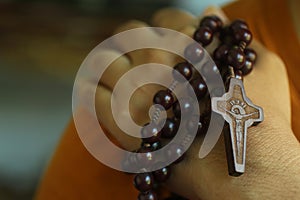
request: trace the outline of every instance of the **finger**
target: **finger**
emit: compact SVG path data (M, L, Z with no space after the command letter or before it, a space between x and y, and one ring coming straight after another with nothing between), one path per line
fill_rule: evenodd
M192 197L197 195L194 193L200 194L205 200L205 196L207 196L207 190L210 190L208 184L207 180L215 180L209 184L217 188L220 187L220 182L227 177L227 168L226 155L224 149L224 141L223 137L220 137L216 145L210 153L205 158L201 159L197 156L202 143L201 139L197 137L192 146L188 149L187 154L183 162L178 164L172 168L172 175L168 181L168 185L172 188L173 191L183 195L192 199L197 199ZM178 180L183 180L179 186L178 184ZM220 189L214 191L217 192L222 189L218 188Z
M163 9L154 14L154 15L151 21L152 25L171 29L179 31L188 35L191 36L193 35L195 29L198 25L200 21L204 16L211 15L215 15L219 16L222 21L227 22L228 22L228 19L225 14L219 7L211 6L206 9L201 15L197 17L190 13L177 9L171 8Z
M184 27L192 25L196 25L196 17L190 13L180 10L172 8L168 8L166 9L162 9L155 13L151 21L153 26L156 26L171 29L175 30L179 30L183 28Z
M122 99L124 95L122 92L113 94L110 90L103 86L98 86L95 97L96 105L96 110L98 118L100 122L118 141L122 146L129 150L133 150L138 148L140 143L140 139L129 136L124 131L119 128L115 121L126 118L132 118L133 122L140 126L144 125L150 121L149 115L149 111L152 104L153 95L159 90L163 87L156 85L148 85L138 88L130 98L129 103L129 107L117 106L121 104L116 104L114 108L118 116L113 116L112 112L111 103L113 99L117 102L118 100L125 101L125 99ZM124 86L129 89L135 87L135 82L127 81ZM129 108L129 115L126 114L128 110Z
M103 50L99 56L96 53L93 65L93 69L97 69L99 62L109 59L119 57L119 58L112 63L105 71L101 77L100 84L108 88L112 91L114 87L117 82L121 77L123 75L134 66L137 66L141 64L148 63L158 63L167 65L172 67L175 62L177 58L171 54L167 52L161 50L155 49L144 49L131 52L125 55L121 56L120 52L118 52L114 49L115 50ZM116 29L116 33L132 29L133 28L142 28L148 25L144 23L139 21L130 21ZM146 39L150 40L157 41L157 37L162 37L155 32L150 30L144 30L143 33ZM120 48L121 48L127 45L127 41L121 40L115 40Z
M211 6L206 9L204 11L199 18L201 19L203 16L214 15L218 16L223 22L225 24L226 24L230 21L229 20L226 15L222 10L220 7L215 6Z
M131 20L129 21L124 23L115 29L114 34L116 34L126 31L133 29L147 27L149 27L149 24L145 23L145 22L137 20ZM145 35L148 36L152 36L156 33L154 32L146 32L150 35Z
M154 43L159 40L159 37L161 37L157 32L150 28L146 29L142 29L140 28L145 28L150 26L149 25L143 22L135 20L133 20L126 23L125 23L116 29L115 34L122 32L128 31L133 29L138 29L132 32L128 32L122 36L120 37L115 37L114 43L120 48L121 51L129 52L125 54L130 58L133 67L141 63L141 60L145 61L143 60L147 57L144 56L143 55L141 59L141 51L144 51L143 48L148 48L146 47L150 45L148 44ZM139 28L141 29L139 31L138 28ZM143 50L138 50L141 49Z
M103 52L100 54L106 57L105 59L111 57L113 58L118 57L111 65L107 67L102 76L99 83L107 88L112 91L115 85L122 76L123 75L128 71L131 69L131 64L129 58L126 56L120 56L118 52L112 50L108 50ZM96 68L98 66L98 62L101 62L102 59L98 57L97 62L94 63Z
M137 34L134 34L127 39L122 38L116 41L117 44L122 50L130 48L135 49L134 47L140 48L138 50L132 51L126 54L130 59L132 67L147 63L157 63L162 64L173 67L173 66L178 60L177 56L169 52L158 49L150 49L146 47L150 45L153 46L161 46L156 43L163 41L163 36L155 30L151 29L143 29L142 32L138 32ZM149 26L146 23L134 20L124 24L117 29L116 32L119 32L137 28L144 28Z
M123 132L116 124L112 114L111 104L111 100L112 94L108 89L100 85L97 89L95 97L96 109L98 119L101 125L105 127L114 138L116 138L119 143L126 149L132 151L136 149L140 146L140 139L132 137L124 133Z
M201 20L204 16L215 15L219 17L225 24L228 23L228 19L223 11L218 7L212 6L213 7L208 7L201 15L197 17L193 16L194 17L192 21L189 23L185 23L184 26L179 26L178 31L179 31L191 37L193 37L194 34ZM217 40L213 40L213 42L209 45L206 47L206 51L207 51L212 54L215 49L218 45L219 41ZM173 20L170 20L170 24L172 21ZM171 28L172 28L171 24L170 27Z
M275 54L267 50L264 46L257 42L253 40L251 47L257 52L258 58L253 70L250 74L246 76L244 80L246 91L249 97L252 98L255 103L263 107L266 115L265 118L270 117L275 113L280 114L282 118L283 118L289 122L291 121L291 115L290 98L289 87L286 69L284 64L282 60Z
M190 13L177 9L171 8L166 8L168 9L163 9L155 13L151 21L152 25L156 26L175 30L187 35L191 37L193 37L198 21L197 17L193 15ZM174 59L178 61L179 61L178 57ZM174 41L179 41L181 40L176 40L174 37ZM165 36L168 37L168 35Z
M164 9L160 10L154 14L151 21L153 26L156 26L171 29L182 32L183 33L187 35L192 36L195 29L196 23L197 18L193 15L191 13L187 12L178 9L170 8L166 8L168 9ZM179 56L161 51L156 51L158 52L152 52L154 53L152 57L159 63L164 64L171 66L173 66L178 62L182 60L179 57ZM162 35L165 37L169 37L168 33L167 35ZM174 37L174 41L180 41L183 39L179 40L175 39Z
M218 7L214 6L211 6L209 7L203 11L203 13L199 16L197 20L197 24L200 24L201 19L205 16L207 16L214 15L219 17L224 24L228 24L229 22L229 21L224 12ZM220 42L219 40L215 39L214 39L211 44L206 47L206 51L207 51L211 54L213 54L214 51L218 46Z

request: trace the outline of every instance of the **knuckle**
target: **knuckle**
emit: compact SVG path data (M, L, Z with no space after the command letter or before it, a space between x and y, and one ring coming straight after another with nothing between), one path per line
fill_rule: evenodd
M275 53L269 50L267 50L263 53L260 54L262 55L258 55L258 61L257 65L266 65L265 67L269 68L268 71L271 72L272 72L272 76L273 78L277 77L280 78L276 81L281 80L278 82L281 82L286 81L287 77L288 77L286 67L284 61Z
M142 21L136 20L130 20L121 25L117 28L116 29L114 32L114 34L116 34L127 30L143 27L148 27L149 25Z
M187 25L187 26L182 27L179 31L184 34L188 35L189 37L193 37L193 35L195 31L196 27L195 29L195 26L191 25Z
M173 8L168 8L160 10L154 14L152 20L151 20L153 24L163 27L172 29L177 30L181 29L183 27L191 24L195 22L196 20L195 16L188 12Z

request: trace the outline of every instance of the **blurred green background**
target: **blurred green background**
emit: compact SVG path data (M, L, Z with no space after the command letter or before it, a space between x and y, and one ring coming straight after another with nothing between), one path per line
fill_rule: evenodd
M150 16L158 9L171 6L187 10L197 15L201 13L203 9L209 5L221 5L229 0L146 0L73 0L37 1L19 0L17 1L0 1L0 105L0 200L6 200L31 199L43 172L47 165L63 131L71 116L71 97L74 78L81 63L88 53L99 43L110 35L116 26L130 19L135 19L149 21Z

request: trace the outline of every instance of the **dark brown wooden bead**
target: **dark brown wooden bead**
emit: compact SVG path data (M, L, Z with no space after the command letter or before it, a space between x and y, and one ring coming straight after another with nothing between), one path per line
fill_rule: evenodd
M242 71L240 70L236 70L235 72L235 76L238 80L239 79L243 80L243 75L244 75Z
M233 42L232 32L233 32L230 27L223 27L225 28L221 29L220 33L219 38L223 44L225 44L231 46L231 45Z
M193 64L197 63L203 59L204 55L204 51L200 44L197 43L197 42L193 42L195 43L192 43L185 48L184 55L185 57L189 62Z
M201 70L201 77L214 77L219 75L219 69L216 65L216 63L212 63L208 62L204 64L203 63Z
M243 75L248 75L253 69L253 62L247 59L246 60L244 65L241 69L241 71Z
M223 24L223 23L219 17L215 16L207 16L205 17L201 20L201 21L199 26L202 27L206 27L210 28L213 32L217 32L218 31L222 28Z
M141 192L145 192L150 191L153 187L153 177L151 173L139 173L141 174L136 174L134 178L134 185L136 188L137 189Z
M253 49L249 48L246 48L244 51L244 52L246 59L247 60L251 61L254 65L255 63L257 58L257 54L256 53Z
M203 120L204 120L205 117L210 116L212 111L211 108L211 100L212 99L208 98L206 99L205 100L205 101L200 102L200 110L201 116L200 121ZM207 122L203 121L204 122L206 123Z
M178 63L178 64L174 66L173 75L174 79L180 82L182 82L189 81L193 74L192 65L190 63L186 62L181 62L183 63ZM183 76L179 76L180 73ZM177 72L179 73L176 73Z
M177 159L172 163L176 164L182 161L184 157L183 147L180 145L175 143L171 143L167 146L166 155L168 159Z
M152 173L155 180L159 182L163 182L167 180L169 178L170 174L170 172L171 172L169 167L164 167L160 169L155 171Z
M181 117L180 105L178 101L176 101L173 106L172 109L174 116L178 119L182 118Z
M190 91L190 88L188 92L191 94L194 92L196 95L198 99L200 99L204 97L206 95L207 91L207 87L205 83L205 82L202 77L198 77L198 78L193 79L190 81L190 85L192 86L193 91Z
M227 63L231 66L235 68L237 70L241 69L243 66L245 62L245 55L241 49L237 48L232 48L232 49L228 51L227 59Z
M161 137L164 138L173 138L176 134L178 130L178 128L179 126L178 121L174 120L176 119L167 118L163 127L161 131Z
M156 142L151 144L151 147L150 147L152 151L155 151L161 148L161 142L159 141Z
M187 115L193 112L193 103L190 98L181 98L179 102L178 100L173 106L173 112L176 118L180 119L182 114L186 116Z
M137 153L138 153L136 157L137 157L137 161L139 166L149 166L155 163L153 162L155 161L153 155L152 150L151 148L147 148L143 147L139 149Z
M153 191L151 190L152 191L144 192L143 194L143 192L139 194L138 199L139 200L158 200L157 194Z
M201 27L199 27L195 32L193 38L198 42L204 46L206 46L210 44L212 42L213 38L213 32L209 27L203 26Z
M230 30L231 29L234 31L236 31L240 29L249 29L249 28L248 24L244 21L240 19L236 19L238 20L233 21L230 26Z
M226 60L229 49L229 46L225 44L224 44L220 46L214 51L213 55L214 59L220 61L224 61Z
M160 141L156 141L158 142L150 143L142 142L141 148L151 149L149 150L154 151L155 151L161 148L161 142Z
M154 123L147 123L147 125L146 123L142 129L141 128L141 133L142 139L144 143L149 143L151 144L159 141L160 140L161 132L159 131L159 127Z
M243 42L247 45L249 45L251 43L252 39L252 32L251 34L250 30L246 29L239 29L234 31L233 32L233 37L236 44L238 45L242 42Z
M169 90L161 90L159 91L155 94L155 95L153 99L154 104L158 104L164 107L166 110L170 108L174 102L174 98L172 94Z
M220 30L223 26L223 22L220 17L219 17L215 15L210 16L217 22L217 27L219 28L215 31L220 31Z
M194 131L195 129L197 132L197 134L201 134L201 135L205 134L205 127L206 123L205 125L204 117L200 117L196 115L194 115L190 118L189 118L186 124L186 129L190 132Z
M122 163L122 167L127 170L135 170L135 171L139 170L137 158L136 154L128 154L130 155L126 158L124 160Z

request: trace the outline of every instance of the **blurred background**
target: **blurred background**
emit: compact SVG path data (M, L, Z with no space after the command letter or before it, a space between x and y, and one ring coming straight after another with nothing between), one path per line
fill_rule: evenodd
M159 8L168 7L176 7L187 10L198 15L209 5L221 5L231 0L123 0L51 0L46 1L32 0L0 0L0 106L0 200L26 200L32 198L39 181L52 155L64 129L71 116L71 99L73 82L78 68L83 60L94 47L110 35L116 26L130 19L149 21L150 16Z

